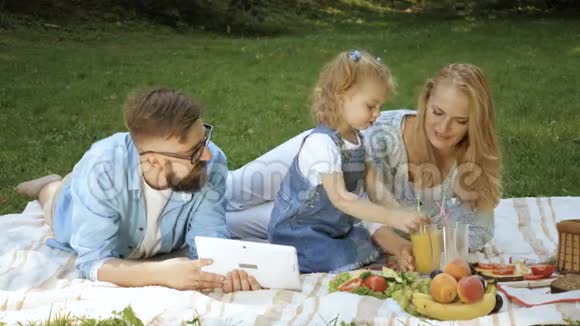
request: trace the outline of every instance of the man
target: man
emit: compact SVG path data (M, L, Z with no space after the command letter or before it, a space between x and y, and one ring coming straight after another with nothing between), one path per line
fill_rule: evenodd
M123 108L124 119L129 132L115 134L92 145L67 177L61 180L60 176L52 175L20 184L16 189L19 193L39 200L43 206L46 217L53 226L57 238L46 241L49 246L77 253L76 267L83 278L110 282L123 286L161 285L181 290L198 290L222 288L226 291L260 289L259 283L242 271L232 271L227 277L201 271L202 267L211 264L209 260L197 258L194 236L230 238L225 221L225 182L227 171L226 155L211 141L213 127L202 122L200 105L182 93L167 89L151 89L130 97ZM142 260L159 254L173 252L186 246L189 248L189 258L175 258L162 261Z

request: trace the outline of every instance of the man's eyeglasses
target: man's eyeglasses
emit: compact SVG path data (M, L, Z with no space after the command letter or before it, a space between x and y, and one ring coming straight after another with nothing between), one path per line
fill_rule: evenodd
M213 130L213 126L208 124L204 124L205 132L205 136L199 144L194 147L192 155L187 155L168 152L148 151L144 151L139 153L139 155L152 154L158 154L170 157L181 159L190 160L191 164L193 165L199 162L202 154L204 150L204 148L208 146L211 139L212 132Z

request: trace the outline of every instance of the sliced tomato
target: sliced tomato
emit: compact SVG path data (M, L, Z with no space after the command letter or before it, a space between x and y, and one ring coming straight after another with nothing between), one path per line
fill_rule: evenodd
M546 265L535 265L531 266L532 273L535 275L540 275L546 277L547 277L551 276L555 269L556 268L552 265L544 264Z
M374 291L380 292L384 292L387 288L387 284L386 280L382 277L377 275L371 275L365 279L364 284L365 286Z
M496 268L497 264L491 263L484 263L478 262L477 265L478 268L485 270L492 270Z
M363 280L359 278L354 278L340 285L338 288L339 291L350 292L362 286L363 284Z
M528 274L524 276L524 279L527 280L539 280L544 278L546 277L542 275L538 275Z
M493 270L493 274L498 275L510 275L514 274L515 270L515 268L497 268Z

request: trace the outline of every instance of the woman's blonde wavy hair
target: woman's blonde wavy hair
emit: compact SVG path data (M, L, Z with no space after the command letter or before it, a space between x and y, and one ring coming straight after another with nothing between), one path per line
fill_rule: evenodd
M312 95L312 102L311 111L314 121L320 124L324 124L332 128L337 128L343 122L339 102L338 95L342 94L361 81L373 78L379 82L383 83L387 98L394 92L394 82L389 68L378 59L372 56L368 52L355 50L341 52L330 62L324 67L320 73L319 78Z
M501 197L501 178L502 166L499 146L495 130L495 110L486 79L483 73L478 67L468 64L450 64L442 69L432 78L427 80L419 98L416 129L416 140L419 147L417 152L418 158L415 164L437 162L434 154L434 150L426 135L425 126L427 103L434 90L441 85L451 85L468 97L470 110L467 134L459 144L459 155L457 161L458 173L453 186L455 194L464 202L476 209L484 211L492 211L498 204ZM442 180L434 180L431 173L421 173L421 186L429 187Z

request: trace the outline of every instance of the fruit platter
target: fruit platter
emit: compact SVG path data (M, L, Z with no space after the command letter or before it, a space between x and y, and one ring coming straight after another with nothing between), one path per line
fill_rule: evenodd
M433 270L429 276L422 277L416 272L397 272L384 266L381 272L366 270L360 270L350 273L346 272L336 275L329 283L329 292L348 292L359 295L371 296L382 300L391 298L399 304L405 311L414 316L445 321L452 320L469 320L498 312L503 304L503 299L496 291L495 282L489 282L475 272L472 266L462 259L454 259L445 265L444 270Z

